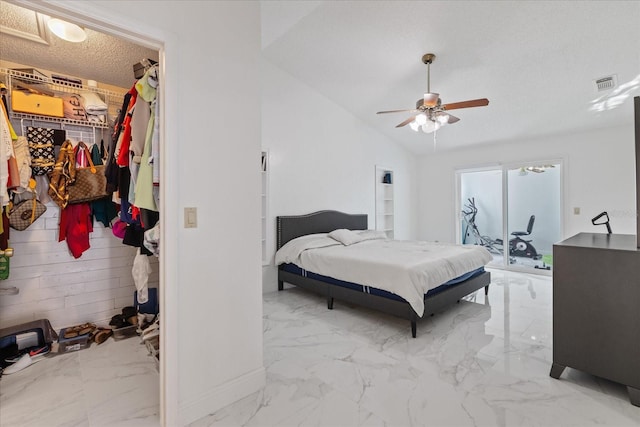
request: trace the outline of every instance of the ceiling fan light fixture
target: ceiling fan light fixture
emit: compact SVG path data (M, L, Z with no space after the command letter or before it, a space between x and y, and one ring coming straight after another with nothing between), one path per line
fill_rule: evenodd
M423 100L423 104L424 106L429 108L437 106L439 97L439 94L435 93L430 93L428 92L424 94Z
M422 98L417 100L414 109L394 110L378 111L377 114L396 113L404 112L413 114L397 125L396 128L401 128L407 125L413 130L417 132L421 130L425 133L431 133L436 131L444 125L457 123L461 119L448 113L448 110L485 106L489 104L488 99L484 98L452 103L443 104L441 99L438 93L432 93L430 89L430 66L435 59L435 55L431 53L427 53L422 58L423 63L427 65L427 86ZM434 134L434 151L435 149L435 132Z
M445 125L449 123L449 115L445 113L437 113L435 117L435 121L441 125Z
M86 40L87 36L86 32L79 26L57 18L52 18L47 21L47 26L51 32L60 38L66 41L77 43L82 42Z
M428 120L426 123L421 126L422 131L425 133L430 133L434 132L440 128L442 126L436 121Z

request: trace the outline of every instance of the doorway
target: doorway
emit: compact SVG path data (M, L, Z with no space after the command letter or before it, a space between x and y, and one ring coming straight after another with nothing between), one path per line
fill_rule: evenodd
M457 242L464 244L482 245L492 254L493 259L489 266L520 271L549 273L553 267L553 244L562 238L562 160L557 160L526 162L482 168L463 169L456 171L459 228Z
M163 213L160 220L163 231L163 239L160 243L159 291L161 311L163 315L163 327L161 331L161 350L162 354L159 371L160 381L158 393L160 397L160 419L162 424L174 425L177 411L177 372L175 365L177 346L172 344L175 340L177 328L175 318L177 307L176 289L165 284L176 282L166 277L176 278L177 272L176 264L168 264L165 260L176 259L175 249L164 243L175 239L176 229L172 224L177 224L178 210L161 209ZM26 0L15 3L31 10L60 18L76 24L158 50L160 62L159 68L162 75L167 68L175 69L165 60L167 52L166 45L176 46L172 35L156 31L152 28L144 28L146 34L138 33L130 25L130 20L115 13L97 12L89 6L80 3L50 4L37 1ZM160 106L160 141L162 162L160 175L163 182L168 182L164 178L169 170L174 171L177 167L174 147L164 144L167 139L176 139L177 132L176 125L166 122L166 104L171 105L176 98L175 91L168 90L169 80L164 80L165 85L160 87L161 97L164 101ZM175 206L177 198L174 186L160 186L162 206Z

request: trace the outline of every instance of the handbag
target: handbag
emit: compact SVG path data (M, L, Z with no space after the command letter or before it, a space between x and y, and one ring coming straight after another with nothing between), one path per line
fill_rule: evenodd
M9 219L9 226L19 231L21 231L27 228L46 211L46 206L38 200L35 190L37 185L35 179L31 178L29 181L29 189L21 193L14 194L13 202L13 206L10 210L8 215Z
M19 231L25 230L27 228L46 211L46 206L34 197L33 199L23 201L16 205L14 205L9 214L9 226Z
M49 182L48 195L62 210L68 205L68 185L76 179L76 161L74 148L71 141L67 140L61 145L59 155L54 168L49 177Z
M109 196L110 194L106 189L107 184L104 167L103 165L94 165L88 149L84 143L80 142L78 145L78 153L83 152L89 164L89 167L76 167L75 174L75 182L68 185L69 204L75 204L89 202L101 199Z
M45 175L53 170L55 163L55 155L53 141L54 130L45 128L27 127L27 133L28 147L31 157L31 166L34 175Z

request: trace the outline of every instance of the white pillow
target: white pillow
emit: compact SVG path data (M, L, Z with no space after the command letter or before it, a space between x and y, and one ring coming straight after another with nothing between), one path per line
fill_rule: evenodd
M327 236L341 243L346 246L348 246L359 242L363 240L363 237L353 231L346 229L338 229L329 233Z

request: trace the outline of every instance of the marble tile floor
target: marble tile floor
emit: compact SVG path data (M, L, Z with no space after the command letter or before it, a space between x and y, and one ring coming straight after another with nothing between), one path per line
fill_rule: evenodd
M419 322L417 339L411 338L409 322L335 301L334 310L327 310L325 299L294 287L264 295L264 362L267 373L267 383L264 389L193 423L192 427L225 426L640 426L640 408L630 405L625 386L567 368L559 381L549 376L552 358L552 277L492 270L493 279L488 298L480 291L447 310Z
M14 374L1 376L0 381L0 427L101 426L129 426L142 427L159 426L159 375L154 361L137 336L117 341L111 338L99 345L93 344L88 348L78 351L46 358Z
M640 408L631 405L624 386L567 368L559 381L549 377L552 354L552 277L492 270L493 280L487 299L481 291L454 306L418 323L418 337L412 340L408 322L336 301L333 310L327 310L324 299L294 287L264 295L264 362L267 372L266 388L197 421L191 426L596 426L640 426ZM108 342L77 352L45 359L18 373L0 378L0 427L30 426L159 426L158 375L153 361L136 338Z

